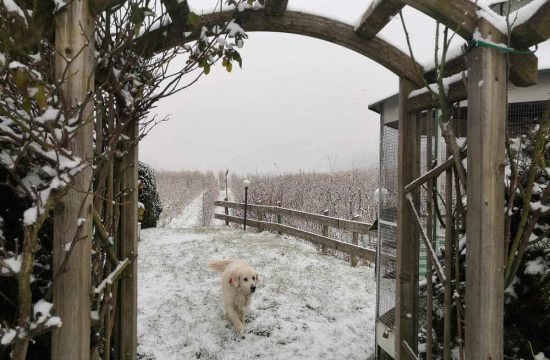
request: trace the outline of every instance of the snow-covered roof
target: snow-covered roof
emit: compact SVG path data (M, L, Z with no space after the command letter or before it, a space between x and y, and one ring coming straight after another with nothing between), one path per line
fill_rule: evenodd
M399 96L398 92L393 94L374 101L368 105L369 110L373 111L379 114L381 113L382 105L383 104L398 97ZM538 72L539 75L546 74L550 74L550 67L548 67L543 69L539 69ZM515 92L523 90L520 89L529 89L529 87L525 88L514 88L513 89ZM427 89L423 88L416 91L420 92L427 92ZM448 81L456 80L458 73L456 77L450 77ZM533 100L534 102L539 100L538 98ZM550 84L550 77L548 81ZM541 84L537 84L536 86ZM524 90L527 91L529 90ZM547 95L549 94L544 94Z

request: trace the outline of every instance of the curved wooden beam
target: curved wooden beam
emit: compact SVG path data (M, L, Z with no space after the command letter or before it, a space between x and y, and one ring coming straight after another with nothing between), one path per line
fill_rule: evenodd
M248 10L237 14L233 11L228 11L205 15L201 16L200 25L191 30L184 25L171 24L148 33L136 41L137 50L145 56L150 56L173 47L197 40L200 33L200 29L204 26L210 27L216 24L223 24L236 16L236 21L248 32L279 32L297 34L311 37L337 44L357 52L375 61L401 77L406 78L418 86L423 86L422 78L410 57L406 54L378 37L371 39L365 39L356 34L353 27L342 22L319 16L299 12L287 11L282 16L265 16L262 10ZM190 32L189 36L185 37L184 32ZM417 64L419 70L423 71L421 65Z

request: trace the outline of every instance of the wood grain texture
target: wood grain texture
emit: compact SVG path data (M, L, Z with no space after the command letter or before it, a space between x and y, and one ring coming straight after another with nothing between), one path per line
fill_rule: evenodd
M288 0L265 0L264 10L267 15L282 15L286 10L288 4Z
M541 6L536 13L531 16L529 20L522 24L515 27L512 32L511 37L512 43L519 48L527 48L547 40L550 36L550 1L546 1L546 3Z
M263 11L253 10L248 10L237 14L236 20L247 32L262 31L290 33L313 37L345 47L368 57L382 65L398 75L407 79L419 86L423 84L421 76L418 72L411 58L400 50L379 38L365 39L357 35L352 26L324 17L292 11L286 11L283 16L265 16ZM200 24L196 31L177 24L171 24L149 33L139 38L136 42L137 50L146 57L178 45L197 40L202 26L212 26L216 24L222 24L235 16L234 12L230 11L201 16ZM187 37L182 36L184 31L190 31L191 35ZM422 66L418 64L418 68L422 71Z
M425 110L433 108L438 106L438 99L433 97L430 92L426 91L426 92L415 96L408 99L406 106L406 110L410 113L414 113ZM467 97L467 93L466 86L464 81L458 81L449 85L447 96L451 102L455 102L465 100Z
M51 357L58 360L89 359L90 353L90 309L92 217L92 199L88 194L91 186L92 176L92 168L88 166L74 177L73 184L55 211L54 222L53 273L57 273L66 255L65 247L75 239L78 219L82 217L86 220L82 228L81 237L75 245L67 264L66 272L62 274L54 288L53 301L57 314L61 319L63 326L53 331ZM84 103L89 92L93 92L94 88L93 34L94 24L87 0L72 1L56 18L56 32L55 44L57 53L55 67L56 75L61 78L68 65L65 58L73 58L67 73L72 75L61 84L61 95L68 104L74 106L78 103ZM83 111L83 120L69 146L74 155L84 160L92 158L93 123L91 119L93 115L93 102L88 102Z
M121 210L121 219L120 254L121 258L136 259L129 264L120 282L120 343L119 347L120 351L120 358L126 360L136 360L137 342L137 266L138 244L138 144L137 142L139 127L138 121L131 121L125 129L124 134L128 137L130 144L125 157L122 162L123 186L126 192Z
M359 238L360 234L357 232L352 232L352 239L351 243L354 245L359 245ZM350 262L353 267L357 266L357 258L355 255L351 255L350 258ZM360 217L358 216L360 215L356 215L353 217L353 221L358 221Z
M510 80L515 86L522 87L526 87L534 85L538 82L538 60L537 56L533 54L527 55L523 55L509 54L510 64ZM446 77L459 73L459 72L467 70L466 56L463 55L447 61L444 68L445 76ZM428 83L435 83L437 80L437 71L434 69L423 73Z
M386 0L382 1L373 1L369 6L363 15L360 23L355 32L362 37L370 39L377 35L405 5L402 0Z
M432 0L404 0L406 4L416 9L437 20L467 40L471 39L477 23L477 13L478 8L476 4L469 0L454 0L450 1Z
M396 312L395 319L396 323L395 334L395 359L403 360L409 358L402 347L403 342L409 343L413 350L417 350L418 318L418 280L419 240L411 211L408 206L404 187L418 177L419 173L418 161L419 157L418 151L417 126L416 115L409 114L407 107L408 98L409 94L414 87L409 81L400 78L399 97L399 135L398 168L397 241L396 272L396 295L395 304Z
M467 224L466 285L466 354L482 360L503 359L504 251L503 241L504 237L504 171L506 111L506 61L504 53L485 47L473 49L468 58L469 64L468 107L468 178L467 197L468 201ZM504 38L487 21L480 19L478 27L483 37L492 36L492 41L504 43ZM477 86L480 81L484 81L484 86Z

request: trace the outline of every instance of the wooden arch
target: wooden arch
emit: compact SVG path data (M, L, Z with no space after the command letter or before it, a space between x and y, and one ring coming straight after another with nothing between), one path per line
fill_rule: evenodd
M237 13L236 21L248 32L276 32L302 35L323 40L346 47L375 61L399 76L405 78L422 87L422 80L417 68L422 70L422 65L414 63L410 56L378 37L370 39L364 38L358 35L352 26L339 21L320 16L287 10L283 15L277 16L266 15L263 10L247 10L241 13ZM198 30L189 30L187 26L180 22L175 22L150 32L138 40L138 48L147 56L166 50L173 47L197 40L200 34L200 29L204 26L210 27L216 24L221 24L230 20L235 17L235 11L226 11L202 16ZM186 31L191 31L190 35L186 37L182 34Z
M369 58L385 67L400 77L408 80L418 87L424 86L423 76L429 83L437 79L435 70L426 71L407 54L376 35L405 5L411 6L433 18L452 29L456 29L457 34L466 40L471 40L477 24L477 12L483 10L469 0L455 0L448 2L436 2L429 0L388 0L375 2L365 11L361 22L357 28L339 21L325 17L299 12L286 10L286 0L266 0L264 9L248 10L238 13L227 11L200 16L199 26L188 26L187 21L189 8L176 0L162 0L173 22L149 32L137 40L137 49L147 56L193 41L197 40L203 26L209 27L227 22L234 18L248 32L278 32L302 35L324 40L345 47ZM531 16L530 21L514 28L511 37L513 46L519 49L525 49L547 39L550 35L550 5L548 2ZM537 82L537 59L535 55L510 55L510 79L515 86L531 86ZM446 73L450 75L466 70L466 62L464 56L449 61L446 66ZM97 0L101 7L123 3L123 0ZM454 101L465 97L465 88L456 92ZM187 37L183 33L190 33Z
M423 85L423 75L429 80L433 73L427 73L406 54L375 35L406 5L416 8L450 28L466 40L470 40L477 27L483 35L494 35L499 42L505 42L504 35L487 21L478 17L479 8L471 0L389 0L373 1L357 29L332 19L285 10L288 0L265 0L265 10L250 10L237 14L237 20L246 31L270 31L306 35L341 45L371 58L400 76L399 163L399 225L397 262L402 266L397 272L399 277L396 298L396 355L399 360L407 358L402 345L414 346L418 335L416 312L414 264L406 255L413 254L417 247L410 210L403 206L404 187L416 177L416 118L409 115L410 91ZM478 164L469 169L468 214L472 214L468 220L469 239L482 238L485 248L468 248L468 258L477 261L467 269L479 270L467 283L471 295L466 300L468 311L466 322L467 353L478 358L502 359L502 304L503 282L501 275L503 257L494 250L502 248L501 224L504 214L498 203L503 193L503 148L507 70L504 55L493 49L475 49L476 62L471 62L469 88L458 89L456 100L470 94L468 125L468 147L469 163ZM54 334L54 350L58 359L89 358L90 323L89 306L84 300L74 306L64 300L78 296L87 300L90 281L76 273L64 282L67 291L55 298L56 305L62 306L76 321L64 321L64 326ZM60 49L91 45L86 36L93 35L93 18L86 6L90 1L92 10L96 12L123 4L127 0L86 0L69 2L66 12L59 15L54 24L59 31L56 47ZM147 56L197 39L198 31L187 24L189 9L185 0L162 0L173 22L148 33L137 40L136 49ZM511 39L513 48L523 49L546 40L550 35L550 1L545 1L527 21L512 30ZM136 358L136 266L134 262L130 267L131 275L123 280L122 291L131 295L133 300L125 304L122 312L132 326L120 328L121 350L126 358ZM80 91L66 91L66 101L84 101L94 86L86 77L94 67L90 52L83 51L78 63L73 64L80 69L67 81L66 88ZM511 57L511 80L517 85L529 85L536 81L536 56ZM137 196L135 191L123 212L125 240L129 244L136 241ZM86 125L74 137L79 143L74 155L86 158L92 151L92 128ZM200 17L199 25L220 24L234 17L234 12L221 12ZM137 183L137 167L125 166L124 181L128 188ZM447 68L457 73L467 67L464 59L458 58ZM77 224L78 211L57 216L60 220ZM90 248L83 248L75 262L84 264L90 256ZM137 150L126 155L125 164L137 164ZM58 233L54 240L61 252L67 242ZM137 123L126 135L131 139L137 139ZM125 245L121 252L134 256L132 248ZM66 202L78 199L73 193L66 196ZM88 237L91 238L91 225L87 226ZM85 116L93 116L91 107ZM84 183L89 183L92 175L88 175ZM90 214L86 224L92 224ZM60 55L58 61L65 62Z

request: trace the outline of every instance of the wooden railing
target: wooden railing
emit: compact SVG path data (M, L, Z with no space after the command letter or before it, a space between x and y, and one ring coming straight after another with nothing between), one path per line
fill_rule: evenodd
M260 231L266 230L289 235L306 240L322 246L323 252L328 248L342 252L350 255L351 263L354 267L357 263L357 258L362 258L371 262L375 261L375 251L358 245L359 235L369 233L372 224L320 215L297 210L274 206L251 204L247 204L247 211L252 211L256 213L256 219L247 218L246 222L248 226L256 227ZM244 224L244 219L240 217L228 215L230 208L244 210L244 204L240 203L224 201L216 201L214 204L225 209L225 214L215 214L216 219L225 221L227 224L231 223ZM322 226L322 235L306 231L290 226L282 224L282 216L316 223ZM328 228L334 228L352 233L352 243L344 242L328 237ZM277 223L264 221L265 214L271 214L276 215Z

